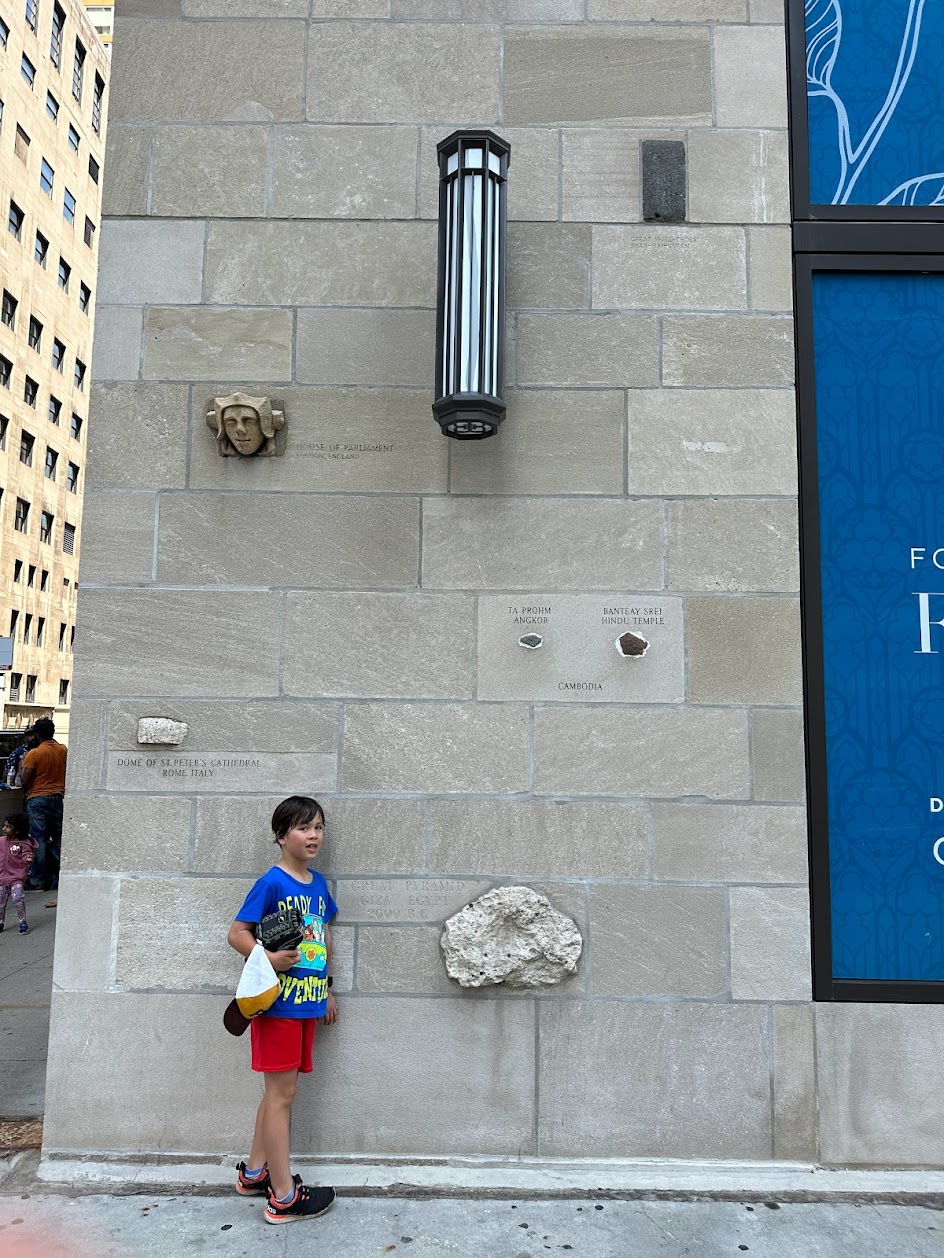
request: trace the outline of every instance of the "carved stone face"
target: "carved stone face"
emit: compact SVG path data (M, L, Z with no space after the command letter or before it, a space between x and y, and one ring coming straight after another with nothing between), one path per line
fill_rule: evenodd
M254 455L261 447L265 439L258 413L254 407L240 404L226 407L223 412L223 424L226 435L232 445L241 455L248 456Z

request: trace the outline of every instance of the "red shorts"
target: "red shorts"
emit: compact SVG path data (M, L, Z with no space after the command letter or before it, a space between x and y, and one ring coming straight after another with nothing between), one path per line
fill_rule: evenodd
M312 1069L312 1050L316 1018L290 1018L262 1015L250 1021L252 1071L268 1073L297 1069L301 1073L310 1073Z

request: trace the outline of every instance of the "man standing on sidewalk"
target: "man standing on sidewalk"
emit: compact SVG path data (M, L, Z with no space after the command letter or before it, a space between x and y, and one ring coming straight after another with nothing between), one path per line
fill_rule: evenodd
M37 743L23 758L20 771L30 825L30 837L36 841L38 848L31 875L30 885L34 890L40 886L45 890L58 888L67 749L54 739L55 729L52 719L44 718L35 723L33 730ZM57 906L54 899L46 907Z

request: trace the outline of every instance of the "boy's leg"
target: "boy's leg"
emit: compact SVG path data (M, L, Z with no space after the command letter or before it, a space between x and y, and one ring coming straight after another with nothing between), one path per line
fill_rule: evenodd
M22 881L12 883L12 896L17 914L18 923L21 925L26 921L26 904L24 892L24 886ZM5 899L3 907L5 911Z
M257 1111L253 1138L247 1165L248 1169L259 1170L266 1162L266 1157L264 1141L264 1116L266 1104L266 1096L265 1091Z
M293 1192L295 1187L290 1168L290 1128L291 1108L296 1093L298 1069L265 1073L265 1095L260 1109L262 1121L262 1145L274 1196L278 1198L286 1197Z

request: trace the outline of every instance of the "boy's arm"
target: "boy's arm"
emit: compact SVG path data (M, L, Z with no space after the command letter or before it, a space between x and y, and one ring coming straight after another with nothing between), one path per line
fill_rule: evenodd
M333 992L329 990L327 1000L327 1007L322 1021L327 1025L331 1025L337 1022L338 1012ZM327 956L326 969L328 976L332 971L333 947L330 925L325 924L325 943Z
M245 958L249 956L257 941L255 935L255 923L251 923L235 920L230 928L227 938L227 943ZM301 956L297 949L286 949L276 952L266 950L266 954L273 967L277 972L290 970L299 960Z

